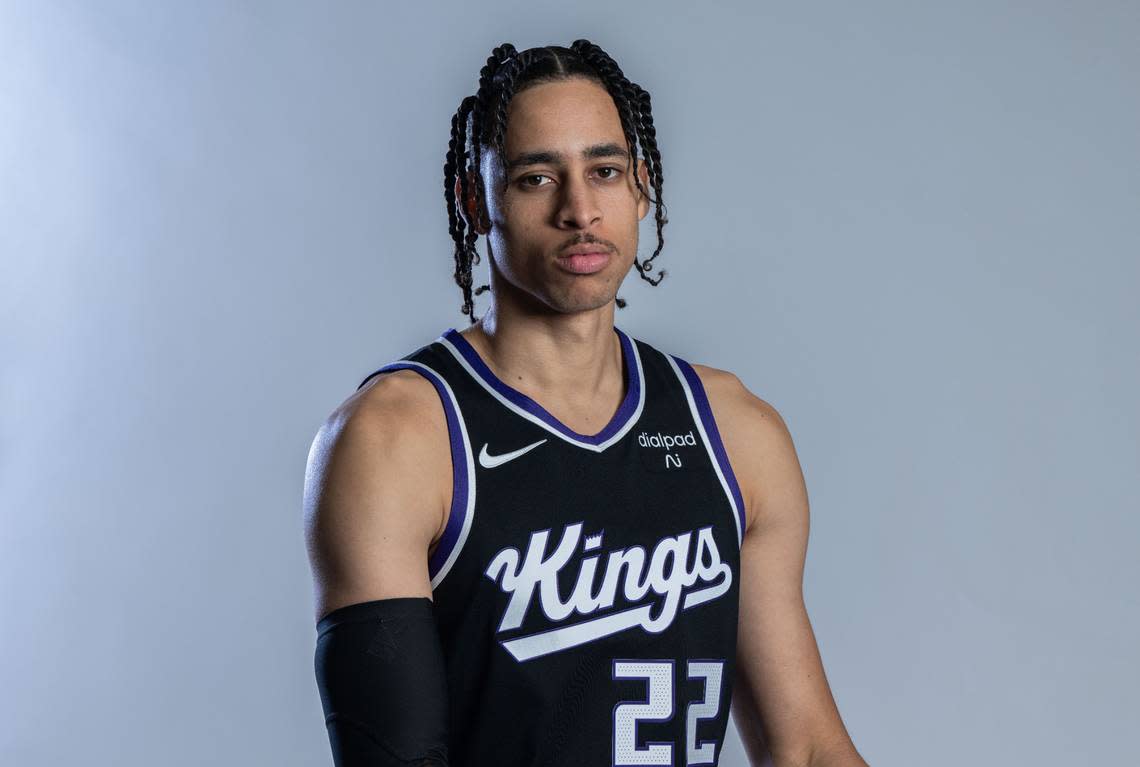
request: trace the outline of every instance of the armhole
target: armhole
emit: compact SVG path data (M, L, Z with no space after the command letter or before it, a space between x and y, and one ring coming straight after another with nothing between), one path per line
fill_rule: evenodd
M746 528L745 508L739 486L718 430L708 398L700 378L689 363L678 357L666 354L667 359L681 383L695 423L705 445L711 461L732 509L737 535L738 545L742 543L743 535Z
M465 422L453 391L444 378L426 364L408 360L402 360L385 366L371 373L360 385L379 374L400 370L411 370L421 375L433 384L444 408L449 438L452 469L452 496L447 522L443 533L435 550L428 559L430 585L434 591L452 567L466 540L473 520L475 491L475 472Z

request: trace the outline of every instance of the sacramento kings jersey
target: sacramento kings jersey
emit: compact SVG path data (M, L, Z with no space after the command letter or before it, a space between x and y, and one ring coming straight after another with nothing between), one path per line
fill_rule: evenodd
M626 395L610 422L594 436L574 432L532 399L498 379L462 335L450 328L433 342L367 376L400 369L414 370L435 385L446 414L453 470L453 495L446 530L428 562L434 606L447 666L450 764L454 767L501 765L513 767L617 767L625 765L717 765L729 715L737 633L740 546L745 508L701 383L690 365L614 328L621 344Z

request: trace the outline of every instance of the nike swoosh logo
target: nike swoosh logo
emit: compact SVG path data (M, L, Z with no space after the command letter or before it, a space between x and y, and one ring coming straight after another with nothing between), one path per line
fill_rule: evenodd
M545 438L536 442L511 452L493 456L488 453L488 443L484 443L478 457L480 465L486 468L493 468L519 457L547 441Z

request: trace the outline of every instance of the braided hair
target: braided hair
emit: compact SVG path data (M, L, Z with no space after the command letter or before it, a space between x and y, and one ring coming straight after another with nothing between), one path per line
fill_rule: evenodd
M661 270L656 278L649 275L654 260L664 246L662 230L668 219L661 199L663 174L652 116L650 93L626 78L618 65L602 48L585 39L578 39L568 48L557 46L538 47L519 52L509 42L496 47L481 70L477 93L463 99L452 119L451 134L444 169L444 193L449 219L449 231L454 242L455 280L463 292L464 301L461 310L475 324L474 297L490 289L487 284L472 290L472 265L481 262L475 244L478 233L467 225L463 212L463 203L474 190L479 216L485 210L482 195L485 189L480 169L481 149L486 146L495 149L501 162L505 162L504 151L508 107L513 95L530 85L578 77L594 80L605 88L615 103L633 162L633 177L638 190L654 203L658 247L642 264L635 256L634 263L641 277L656 286L668 272ZM637 172L639 143L648 172L648 180L656 195L651 197L642 184ZM462 200L456 200L455 187L458 178ZM616 307L624 308L627 301L617 296Z

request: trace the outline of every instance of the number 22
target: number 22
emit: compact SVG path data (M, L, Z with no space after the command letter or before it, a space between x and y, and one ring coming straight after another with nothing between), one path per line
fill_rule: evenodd
M671 659L655 660L625 660L613 659L612 679L646 679L648 696L642 701L621 701L614 707L614 716L612 761L613 767L628 767L650 765L673 765L673 742L647 742L645 748L637 748L636 730L638 721L667 721L674 716L673 684L675 661ZM691 766L715 763L716 741L696 742L697 720L715 718L719 710L724 660L687 660L686 674L689 679L704 678L704 695L700 701L689 701L686 706L686 764Z

